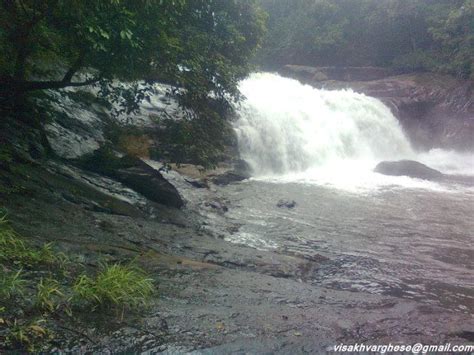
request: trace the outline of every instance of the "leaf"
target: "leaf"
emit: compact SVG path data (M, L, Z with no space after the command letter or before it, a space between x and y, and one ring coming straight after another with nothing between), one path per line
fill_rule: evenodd
M47 333L45 329L43 327L36 325L31 325L29 328L36 333L40 335L45 335Z
M133 33L129 30L128 29L126 30L122 30L120 31L120 35L121 39L126 39L131 40L132 38Z
M108 33L105 31L99 28L99 29L100 34L103 38L110 39L110 37L109 33Z

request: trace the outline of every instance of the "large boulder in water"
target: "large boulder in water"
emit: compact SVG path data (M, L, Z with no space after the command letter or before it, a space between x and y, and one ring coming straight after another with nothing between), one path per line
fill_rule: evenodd
M443 174L437 170L431 168L423 164L416 161L408 160L402 160L398 161L384 161L380 163L375 167L374 171L385 175L396 176L408 176L414 178L429 180L438 180L443 178Z
M278 201L277 206L277 207L282 208L287 208L291 209L295 207L296 206L296 202L293 200L288 200L282 199Z

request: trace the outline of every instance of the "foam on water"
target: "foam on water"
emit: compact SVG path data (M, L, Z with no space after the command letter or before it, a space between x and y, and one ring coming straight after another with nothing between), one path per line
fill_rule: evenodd
M256 73L240 83L240 90L246 98L237 109L239 117L234 126L237 133L241 155L250 165L254 173L254 178L274 182L295 182L325 185L356 192L385 187L426 188L443 191L454 189L437 183L404 177L392 177L374 173L373 169L378 162L385 160L413 159L424 163L445 173L474 175L474 155L439 150L418 154L413 150L398 121L387 107L379 100L348 90L320 90L291 79L268 73Z

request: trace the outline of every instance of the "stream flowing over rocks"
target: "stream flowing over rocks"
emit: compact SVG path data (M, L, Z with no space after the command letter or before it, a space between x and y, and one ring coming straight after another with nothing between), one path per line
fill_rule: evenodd
M339 89L350 89L379 99L390 108L401 124L414 146L424 149L436 148L455 149L470 151L474 151L474 81L457 79L450 76L432 73L420 73L398 74L392 70L372 67L313 67L293 65L286 65L279 72L283 75L313 86L330 90Z
M347 90L323 90L271 73L255 73L240 84L245 99L236 109L238 118L234 123L240 156L207 172L191 164L172 165L171 170L149 157L133 158L116 148L112 156L117 165L112 170L92 169L81 162L104 143L111 118L103 106L58 100L58 115L47 127L48 140L58 159L32 165L26 185L33 192L31 200L13 196L6 203L19 232L58 243L66 252L79 255L81 261L94 266L99 261L136 260L150 271L158 287L158 295L144 312L104 325L98 315L88 315L89 325L60 323L56 350L78 352L135 352L149 354L321 353L341 343L466 344L474 340L473 234L474 186L474 162L468 135L472 133L472 105L460 98L445 107L447 112L458 106L460 116L447 117L445 131L434 124L442 119L436 115L429 124L417 115L409 119L421 121L411 133L400 112L412 103L392 94L398 112L388 102ZM164 112L171 115L180 110L158 90L141 115L129 117L128 123L145 129L150 136L162 129L149 115ZM385 79L386 72L351 72L350 78L367 79L360 87ZM373 171L380 162L404 162L399 174ZM419 130L440 139L430 141L430 150L419 150L427 142L413 140ZM314 72L312 80L326 83L331 70ZM426 180L420 174L438 172L443 178Z

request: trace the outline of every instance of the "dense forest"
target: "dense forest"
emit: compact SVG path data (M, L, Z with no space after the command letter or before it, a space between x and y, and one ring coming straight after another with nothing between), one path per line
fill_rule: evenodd
M414 0L410 1L390 0L361 0L357 1L345 0L260 0L261 5L269 15L268 20L268 31L259 55L259 63L266 67L274 68L287 64L294 64L318 66L378 66L391 67L404 71L424 70L446 72L466 79L474 74L474 0Z

